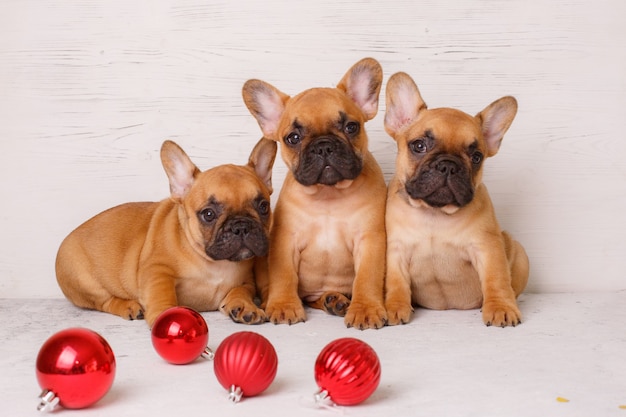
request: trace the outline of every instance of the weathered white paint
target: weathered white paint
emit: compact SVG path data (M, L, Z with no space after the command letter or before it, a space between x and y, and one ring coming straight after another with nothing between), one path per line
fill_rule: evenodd
M620 0L572 0L396 1L380 2L329 0L310 2L283 1L119 0L3 0L0 4L0 192L4 203L0 217L0 297L59 297L52 264L60 241L78 224L105 208L126 201L166 198L169 188L157 155L163 139L175 139L203 169L226 162L243 163L261 131L242 103L240 88L248 78L261 78L292 94L313 86L333 86L352 63L365 56L373 56L383 64L386 79L397 70L411 73L430 107L455 106L473 114L504 94L517 96L521 109L497 156L488 162L485 178L502 224L525 245L532 263L529 292L623 290L626 265L626 151L624 111L626 107L626 3ZM394 170L395 145L383 130L384 87L378 116L367 125L371 146L388 179ZM284 166L277 163L274 179L277 190L284 175Z

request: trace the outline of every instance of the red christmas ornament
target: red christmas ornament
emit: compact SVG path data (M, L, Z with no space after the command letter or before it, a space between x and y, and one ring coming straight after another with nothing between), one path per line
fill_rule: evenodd
M375 391L380 381L381 369L378 357L373 349L363 341L353 338L342 338L329 343L319 354L314 367L315 377L319 389L315 396L316 402L322 404L355 405L364 401Z
M39 384L42 389L38 411L52 411L58 404L69 409L78 409L88 407L102 398L109 390L114 380L116 365L114 354L106 340L96 332L82 328L71 328L59 332L50 337L41 347L36 360L36 376Z
M214 371L219 382L225 389L229 390L229 399L234 402L239 402L242 396L249 397L257 395L264 391L273 381L277 372L278 359L274 347L266 338L256 333L248 331L242 331L231 335L224 339L215 352Z
M207 346L209 336L209 332L207 324L203 317L197 312L191 308L178 306L170 308L161 313L155 321L151 330L153 347L160 356L167 361L174 364L186 364L192 362L201 356L209 359L213 359L213 352Z

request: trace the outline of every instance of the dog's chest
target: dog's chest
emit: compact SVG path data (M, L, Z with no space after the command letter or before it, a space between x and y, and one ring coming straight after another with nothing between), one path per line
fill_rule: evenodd
M350 294L354 277L354 259L353 254L355 234L358 233L348 218L332 215L323 215L321 216L309 217L309 221L300 225L308 232L296 234L300 237L298 244L298 271L301 296L305 296L328 290L334 290Z
M482 299L481 283L477 272L471 263L469 257L464 248L457 246L452 242L430 237L431 239L416 243L415 248L412 252L413 256L408 261L408 268L411 279L412 294L413 302L424 307L435 309L467 309L480 307Z
M412 242L412 248L409 252L409 256L407 260L411 277L415 280L425 282L432 280L440 281L443 284L476 277L474 268L471 264L469 257L464 248L457 246L454 241L445 240L429 234Z
M471 262L471 256L465 243L468 239L465 235L468 231L462 226L440 219L416 216L413 208L405 214L410 221L403 222L403 226L389 229L389 251L400 251L404 270L408 273L411 283L412 302L425 307L435 309L464 309L481 307L482 293L478 274Z

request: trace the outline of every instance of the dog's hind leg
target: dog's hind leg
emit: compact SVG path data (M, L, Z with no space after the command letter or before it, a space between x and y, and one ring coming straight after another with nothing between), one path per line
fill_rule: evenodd
M89 273L78 266L70 263L66 264L57 263L57 277L60 287L67 299L77 306L83 308L102 311L117 315L123 318L132 320L143 318L143 309L138 301L116 297L96 280Z
M511 272L511 285L515 293L516 297L520 295L527 285L529 274L529 262L528 257L524 249L520 243L513 239L511 237L507 232L503 232L503 235L505 243L505 248Z
M320 309L332 315L344 317L350 304L350 298L338 292L329 291L324 293L320 298L314 301L307 301L307 305L313 308Z
M105 288L95 281L89 281L90 285L79 285L69 288L63 288L66 297L78 307L102 311L116 315L128 320L144 319L144 309L137 300L125 299L114 296Z
M69 300L77 306L83 308L101 311L117 315L127 320L142 319L144 310L140 303L136 300L125 299L113 296L110 292L96 282L90 280L87 286L84 281L74 281L74 286L61 286L64 293ZM68 282L67 278L63 281Z
M131 320L140 319L144 319L144 313L143 308L138 301L119 298L112 296L101 305L101 310L107 312L117 315L125 319Z

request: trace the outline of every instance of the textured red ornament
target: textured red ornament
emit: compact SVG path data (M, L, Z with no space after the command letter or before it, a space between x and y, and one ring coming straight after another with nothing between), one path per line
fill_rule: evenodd
M225 389L229 390L229 399L234 402L238 402L242 396L249 397L257 395L264 391L273 381L277 372L278 359L274 347L266 338L254 332L242 331L231 335L224 339L215 352L214 371L219 382Z
M70 409L78 409L90 406L102 398L109 390L114 380L116 365L114 354L106 340L96 332L82 328L71 328L59 332L50 337L41 347L36 360L36 376L39 384L43 391L40 396L41 402L38 408L41 411L51 411L57 404Z
M353 405L363 402L375 391L380 381L381 369L378 357L373 349L363 341L353 338L342 338L329 343L319 354L314 367L315 377L319 390L315 397L317 402L331 402L338 405Z
M155 321L151 330L153 347L160 356L167 361L174 364L187 364L197 359L198 357L203 356L209 359L213 359L213 353L207 346L209 336L209 332L207 324L203 317L197 312L191 308L179 306L170 308L161 313Z

